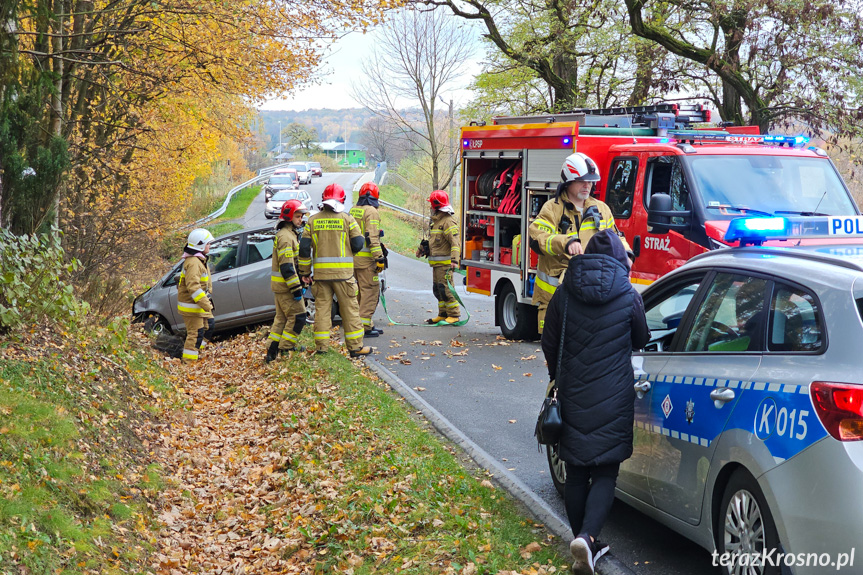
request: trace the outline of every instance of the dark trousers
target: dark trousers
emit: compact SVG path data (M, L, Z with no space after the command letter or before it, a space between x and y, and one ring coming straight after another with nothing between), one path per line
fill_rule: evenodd
M566 463L565 500L565 507L572 531L574 536L585 535L597 538L600 531L607 518L614 500L614 492L620 464L618 463L587 467Z

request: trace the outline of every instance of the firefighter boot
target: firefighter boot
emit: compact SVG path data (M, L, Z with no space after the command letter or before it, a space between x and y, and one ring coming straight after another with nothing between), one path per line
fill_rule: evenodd
M460 321L460 317L446 317L444 321L448 324L454 324Z
M361 348L353 350L349 350L349 354L351 358L355 358L365 356L370 354L374 352L376 349L368 346L366 346Z
M268 363L274 360L278 357L278 351L279 341L270 341L265 358L265 362Z
M279 354L283 356L289 355L292 352L302 352L306 351L306 350L305 346L299 345L298 346L288 349L283 349L279 350Z

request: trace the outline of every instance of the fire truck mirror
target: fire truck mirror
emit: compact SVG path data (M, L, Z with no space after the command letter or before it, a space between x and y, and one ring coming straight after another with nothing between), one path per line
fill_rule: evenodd
M690 225L691 211L674 210L671 196L663 193L655 193L650 196L648 208L648 215L647 222L648 232L652 234L659 235L667 234L670 230L683 231L689 229Z

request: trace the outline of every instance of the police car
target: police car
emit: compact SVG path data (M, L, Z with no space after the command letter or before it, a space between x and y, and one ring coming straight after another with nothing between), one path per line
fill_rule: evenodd
M863 572L863 555L854 557L863 529L863 217L855 217L763 218L731 220L725 239L740 246L702 254L650 286L642 295L653 339L644 350L633 354L636 400L634 455L620 466L618 497L714 553L714 562L730 573L788 573ZM563 478L559 465L551 465L556 485Z

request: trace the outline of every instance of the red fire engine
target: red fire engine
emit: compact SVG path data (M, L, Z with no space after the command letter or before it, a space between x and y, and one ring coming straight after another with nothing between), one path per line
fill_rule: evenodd
M808 139L801 136L760 135L757 127L705 127L711 112L698 105L663 104L652 106L582 110L543 116L497 117L491 125L475 124L462 128L462 203L463 257L468 291L496 297L496 322L505 337L516 339L536 338L536 309L531 303L538 255L528 248L528 227L544 203L555 195L564 158L576 151L589 155L597 164L602 177L595 194L610 207L617 225L638 257L633 267L632 283L646 285L700 253L728 245L722 239L730 220L746 215L856 215L861 213L835 167L823 149L806 146Z

